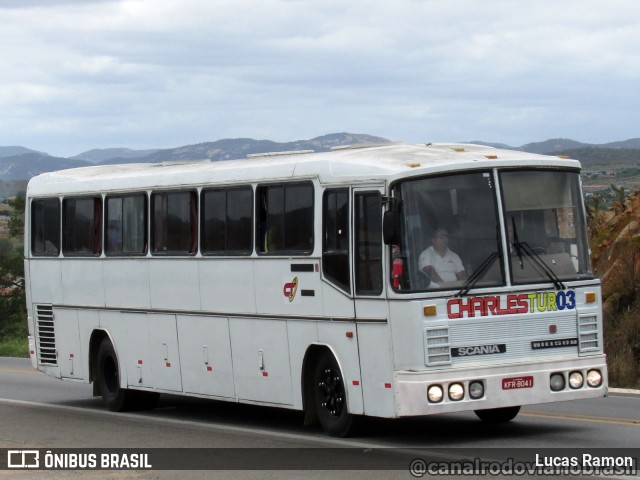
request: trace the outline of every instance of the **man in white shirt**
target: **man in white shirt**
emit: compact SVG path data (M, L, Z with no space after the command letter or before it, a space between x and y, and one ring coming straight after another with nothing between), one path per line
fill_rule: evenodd
M433 282L442 283L453 282L457 280L464 280L467 276L460 258L457 254L448 249L448 234L445 228L439 227L434 230L431 239L433 245L422 252L419 258L419 267Z

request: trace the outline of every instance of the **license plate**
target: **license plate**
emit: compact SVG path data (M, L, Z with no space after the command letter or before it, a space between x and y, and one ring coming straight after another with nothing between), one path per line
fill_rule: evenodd
M502 378L502 389L507 390L525 388L532 388L534 383L533 376L523 376L525 377L520 377Z

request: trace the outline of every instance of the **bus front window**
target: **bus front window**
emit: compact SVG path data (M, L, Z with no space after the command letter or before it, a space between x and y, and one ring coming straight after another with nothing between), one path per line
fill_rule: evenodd
M403 181L395 186L394 197L399 200L401 243L394 251L396 256L402 259L403 269L402 281L397 288L404 291L440 290L460 288L469 277L473 276L475 287L495 286L504 284L495 193L492 174L488 171L414 179Z
M593 278L590 266L585 225L579 181L579 173L554 170L520 170L518 171L504 171L500 175L504 206L504 213L510 252L510 267L512 282L516 284L552 282L561 287L561 280L570 280Z

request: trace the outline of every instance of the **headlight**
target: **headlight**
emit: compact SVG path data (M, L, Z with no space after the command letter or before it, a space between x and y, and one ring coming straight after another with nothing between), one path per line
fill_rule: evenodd
M441 386L439 385L433 385L428 388L428 392L427 393L429 402L434 403L438 403L442 401L443 397L443 390Z
M448 392L449 396L449 399L453 401L457 401L461 400L464 396L464 388L462 384L458 383L454 383L449 386Z
M569 378L569 384L572 389L578 389L582 387L584 382L584 378L581 372L575 371L570 373Z
M550 379L550 387L552 391L560 391L564 389L565 387L565 378L563 374L558 372L559 373L555 373L551 374Z
M587 383L589 386L594 388L599 387L602 383L602 376L599 370L590 370L587 374Z
M469 385L469 394L472 399L479 399L483 397L484 395L484 386L482 382L480 381L472 381Z

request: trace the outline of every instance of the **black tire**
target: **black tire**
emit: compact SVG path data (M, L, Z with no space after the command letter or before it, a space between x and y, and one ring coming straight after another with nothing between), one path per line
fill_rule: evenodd
M346 389L343 377L335 357L329 351L323 351L319 356L314 368L313 387L314 405L319 422L326 433L336 437L345 437L350 433L354 421L353 416L348 412L346 396Z
M521 406L517 406L513 407L508 407L491 409L479 410L475 410L475 414L483 421L489 423L497 424L498 423L505 423L510 421L514 419L518 414L520 410Z
M136 398L135 392L120 387L120 373L118 361L114 348L111 342L108 338L104 338L99 347L96 361L97 381L98 387L106 407L111 411L125 411L134 409L136 405Z

